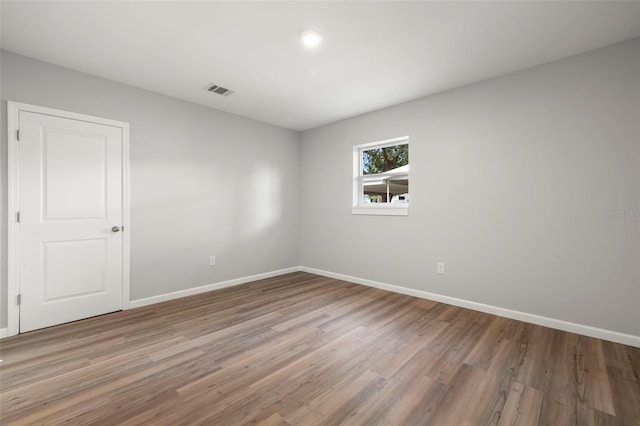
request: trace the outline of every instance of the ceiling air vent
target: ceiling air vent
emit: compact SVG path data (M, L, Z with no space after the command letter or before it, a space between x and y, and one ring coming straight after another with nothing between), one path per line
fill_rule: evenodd
M211 84L206 87L207 91L218 94L224 96L228 96L235 92L215 84Z

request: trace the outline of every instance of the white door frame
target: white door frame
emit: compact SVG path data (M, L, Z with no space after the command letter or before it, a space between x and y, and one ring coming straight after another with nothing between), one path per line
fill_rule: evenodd
M8 224L7 267L8 286L7 293L7 336L17 335L19 331L19 307L17 297L19 293L19 253L18 249L19 235L19 225L17 221L17 214L20 208L18 201L19 188L18 175L19 160L18 155L18 147L19 113L23 111L55 116L116 127L122 129L123 153L122 159L123 183L122 193L123 221L123 309L129 308L130 302L130 180L129 157L129 123L117 121L102 118L16 102L7 101L7 129L8 153L7 157L8 171L8 191L7 220Z

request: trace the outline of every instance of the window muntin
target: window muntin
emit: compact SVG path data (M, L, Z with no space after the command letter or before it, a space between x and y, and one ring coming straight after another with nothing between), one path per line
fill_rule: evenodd
M369 209L387 209L402 208L407 209L409 204L409 137L403 137L390 140L367 144L354 147L354 213L364 213L356 210Z

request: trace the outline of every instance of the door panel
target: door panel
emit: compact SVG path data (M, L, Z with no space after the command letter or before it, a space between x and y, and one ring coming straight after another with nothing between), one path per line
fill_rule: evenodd
M44 209L43 217L47 220L64 219L104 219L106 215L106 139L102 135L82 134L61 131L57 129L42 128L43 156L43 173Z
M67 241L43 242L42 266L43 274L43 303L53 302L68 298L106 292L106 287L107 241L103 239L98 239ZM81 264L82 268L70 268L66 266L75 263Z
M50 115L21 111L19 117L21 137L19 144L19 206L21 215L19 234L20 331L22 332L115 311L122 309L123 263L123 243L122 232L112 232L112 226L121 227L123 215L122 190L122 158L123 136L120 128Z

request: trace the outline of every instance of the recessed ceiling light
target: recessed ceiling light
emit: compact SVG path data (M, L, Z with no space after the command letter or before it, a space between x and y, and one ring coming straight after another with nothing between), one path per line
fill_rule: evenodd
M322 36L318 32L314 30L307 30L301 33L300 38L303 44L307 47L312 48L316 47L320 44L322 40Z

